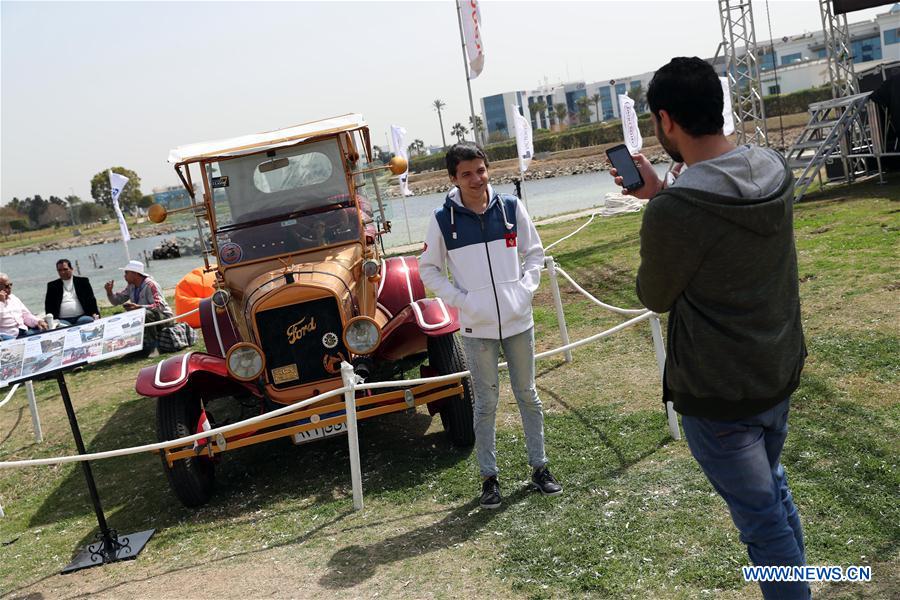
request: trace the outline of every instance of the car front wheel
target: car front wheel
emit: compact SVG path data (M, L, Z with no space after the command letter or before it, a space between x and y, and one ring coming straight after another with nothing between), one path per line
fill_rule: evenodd
M193 507L200 506L208 502L212 495L214 487L214 463L205 453L200 455L178 460L170 467L163 453L162 462L170 486L184 506ZM177 392L157 399L157 428L159 441L165 441L179 438L196 433L201 410L200 399L192 396L186 387Z
M443 426L452 444L459 447L468 447L473 445L475 441L473 424L474 416L474 397L470 377L465 377L462 381L464 393L460 396L448 399L439 411ZM461 342L457 335L451 334L435 337L428 337L427 347L430 366L441 375L464 371L468 369Z

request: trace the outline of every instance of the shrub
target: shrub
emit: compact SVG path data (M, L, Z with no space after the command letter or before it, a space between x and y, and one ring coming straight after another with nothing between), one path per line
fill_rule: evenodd
M827 85L781 95L764 96L765 112L767 117L781 116L790 114L803 113L807 112L809 104L825 100L832 99L831 87Z

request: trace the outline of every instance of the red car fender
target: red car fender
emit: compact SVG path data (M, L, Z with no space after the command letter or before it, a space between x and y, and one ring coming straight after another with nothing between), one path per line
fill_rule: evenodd
M397 315L400 311L415 301L426 297L425 287L420 278L418 270L418 260L414 257L392 257L383 261L381 268L381 278L377 292L378 304L383 309L390 319Z
M158 397L170 395L180 390L190 383L196 383L202 390L204 396L211 394L211 397L249 391L256 394L255 388L252 383L239 382L229 375L224 358L200 352L189 352L183 355L173 356L160 361L157 365L143 368L139 373L134 388L139 395L150 397Z
M376 352L377 357L384 360L397 360L426 350L428 337L451 334L459 330L458 312L456 308L448 306L439 298L429 298L418 300L406 306L386 324L382 331L382 341Z
M460 327L458 309L448 305L440 298L424 298L411 303L409 306L421 331L429 336L439 336L458 331Z
M211 299L207 298L202 300L199 305L199 312L204 341L208 352L214 356L224 358L229 348L240 340L227 310L218 310L212 303Z

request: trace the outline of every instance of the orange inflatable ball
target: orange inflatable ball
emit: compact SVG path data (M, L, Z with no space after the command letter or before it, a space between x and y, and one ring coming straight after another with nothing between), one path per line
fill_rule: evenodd
M211 296L215 292L215 272L205 273L203 267L198 267L185 275L175 287L175 311L178 316L198 308L200 301ZM201 327L199 311L178 320L188 323L193 328L197 329Z

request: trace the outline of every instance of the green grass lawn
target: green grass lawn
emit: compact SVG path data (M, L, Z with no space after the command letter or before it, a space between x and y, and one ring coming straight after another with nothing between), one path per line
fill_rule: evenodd
M538 386L546 411L547 452L566 492L558 498L543 498L526 490L527 463L517 410L504 374L498 428L498 455L505 502L501 511L477 509L478 477L474 454L449 447L438 420L421 411L360 423L365 511L352 512L345 437L296 448L282 441L225 454L218 468L218 492L209 505L193 511L182 507L169 490L157 457L149 454L96 462L93 467L110 526L124 533L155 527L158 533L135 563L93 569L89 576L55 577L77 547L93 539L96 527L79 465L0 471L0 501L8 515L0 520L0 593L72 595L76 590L113 592L130 579L159 582L158 596L182 577L231 572L245 580L274 560L305 584L295 594L334 597L468 597L489 592L498 597L698 598L754 598L759 591L741 580L740 567L749 562L724 505L702 475L684 443L668 437L649 328L646 323L576 351L572 364L555 357L538 363ZM782 457L804 524L809 564L873 565L873 584L815 585L817 597L887 598L900 596L900 521L898 447L900 436L898 291L900 287L900 186L859 185L833 190L795 208L804 324L810 356L792 406L791 431ZM134 376L149 361L126 360L92 366L67 378L89 452L155 442L155 404L133 393ZM602 301L628 308L638 307L633 282L638 260L639 214L598 220L552 251L565 270ZM34 444L25 396L0 409L0 461L73 453L73 444L54 382L36 384L45 435L44 444ZM624 321L597 308L561 282L571 337L575 340ZM535 301L539 351L560 344L546 277ZM545 245L563 236L578 225L570 222L540 228ZM266 588L262 579L244 589L248 598ZM242 595L235 579L220 594Z

